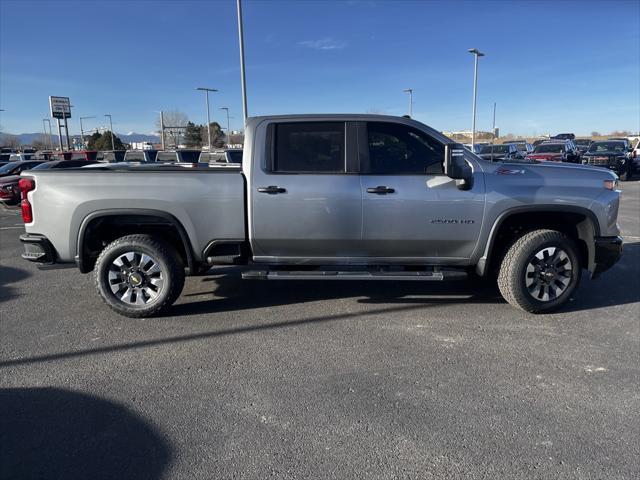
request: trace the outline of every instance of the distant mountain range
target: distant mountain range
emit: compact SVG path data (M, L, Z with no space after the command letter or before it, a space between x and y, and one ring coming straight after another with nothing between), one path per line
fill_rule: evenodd
M115 132L115 135L120 138L123 143L140 142L160 143L160 137L155 135L143 134L132 132L126 134L122 134ZM23 134L13 135L19 138L21 145L31 145L36 140L42 140L43 133L21 133ZM58 135L54 133L53 137L54 145L58 143ZM72 138L80 139L80 135L70 135L71 140Z

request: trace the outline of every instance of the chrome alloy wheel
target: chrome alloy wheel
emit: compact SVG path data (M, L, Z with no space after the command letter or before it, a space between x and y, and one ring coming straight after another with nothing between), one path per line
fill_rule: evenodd
M560 296L568 287L571 281L573 275L572 264L569 255L563 250L557 247L546 247L535 254L527 265L525 277L525 283L528 290L532 297L540 301L545 302L554 300Z
M164 275L157 261L148 255L137 252L128 252L118 256L109 267L108 280L112 293L121 301L130 305L147 305L153 302L158 296L163 287L164 281Z

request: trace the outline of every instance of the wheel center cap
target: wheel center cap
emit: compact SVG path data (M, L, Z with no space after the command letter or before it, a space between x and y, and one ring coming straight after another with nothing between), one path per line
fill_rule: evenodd
M129 282L132 286L136 287L142 284L143 279L142 276L138 273L131 273L129 277Z

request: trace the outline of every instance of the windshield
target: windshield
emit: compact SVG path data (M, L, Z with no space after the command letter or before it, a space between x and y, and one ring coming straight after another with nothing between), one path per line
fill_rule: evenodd
M480 154L501 154L508 153L509 151L509 145L487 145L489 146L484 146L480 152Z
M588 151L597 153L598 152L605 152L609 151L618 152L625 152L625 147L624 143L620 142L596 142L590 146Z
M32 170L41 170L48 169L52 167L54 163L58 163L56 162L45 162L31 169Z
M540 145L539 145L535 148L534 153L560 153L564 152L564 144L542 144Z
M0 167L0 173L7 173L13 170L13 169L19 165L19 162L12 162Z

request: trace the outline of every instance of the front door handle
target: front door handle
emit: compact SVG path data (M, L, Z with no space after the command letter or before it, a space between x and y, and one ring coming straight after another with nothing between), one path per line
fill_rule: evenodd
M373 187L367 188L367 192L369 193L380 194L385 194L394 193L395 189L384 186L376 186L378 187Z
M264 187L260 187L256 190L261 193L273 194L286 193L286 190L287 189L271 185L273 186Z

